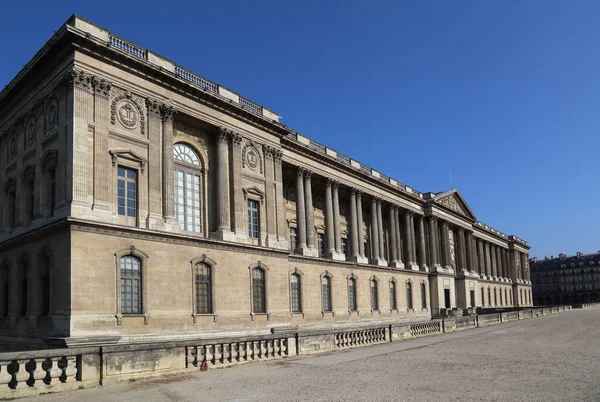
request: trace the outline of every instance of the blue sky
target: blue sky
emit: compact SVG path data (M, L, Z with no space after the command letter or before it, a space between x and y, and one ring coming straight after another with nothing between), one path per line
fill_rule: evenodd
M597 229L600 219L598 175L600 155L600 2L588 1L341 1L284 1L158 2L149 0L93 4L81 1L41 2L10 2L1 6L0 35L3 39L0 88L7 84L72 13L78 14L135 43L152 50L283 115L282 123L418 190L438 192L451 188L458 188L480 220L508 234L516 234L532 244L531 257L600 250Z

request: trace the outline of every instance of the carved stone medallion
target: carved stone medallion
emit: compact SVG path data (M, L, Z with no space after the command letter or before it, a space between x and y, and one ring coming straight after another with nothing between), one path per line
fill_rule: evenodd
M8 146L9 156L9 157L13 157L16 153L16 143L17 145L16 136L14 135L10 138Z
M255 171L258 166L258 162L259 158L255 149L253 148L249 148L246 154L246 162L249 168Z
M26 140L27 144L31 144L36 141L35 140L36 128L35 118L33 117L28 120L26 128Z
M57 123L58 111L57 102L54 98L49 102L46 116L48 125L49 128L54 127Z
M132 129L138 126L139 121L139 117L136 106L132 102L128 100L123 100L119 106L117 116L121 124L126 127Z

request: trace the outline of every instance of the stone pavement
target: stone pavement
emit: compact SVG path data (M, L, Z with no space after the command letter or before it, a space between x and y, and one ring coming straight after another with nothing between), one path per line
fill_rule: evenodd
M436 401L600 401L600 340L597 335L600 324L600 307L597 307L454 333L345 351L331 354L290 358L272 362L254 363L199 373L130 382L83 390L26 398L25 402L42 401L222 401Z

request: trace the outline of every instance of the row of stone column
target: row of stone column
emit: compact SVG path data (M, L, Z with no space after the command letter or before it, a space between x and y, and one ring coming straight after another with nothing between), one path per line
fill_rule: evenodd
M511 278L510 267L509 250L497 245L478 238L475 238L475 244L474 257L477 262L478 273L484 278L496 280L507 279Z

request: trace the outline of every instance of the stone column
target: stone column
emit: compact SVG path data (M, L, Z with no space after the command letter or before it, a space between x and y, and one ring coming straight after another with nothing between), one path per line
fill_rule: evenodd
M286 203L283 194L283 179L282 158L283 154L280 149L276 149L273 153L275 178L274 180L275 192L275 201L277 212L277 234L280 248L284 249L288 249L289 247L288 243L289 239L287 236L288 224L287 224L285 207Z
M467 272L466 255L466 249L464 237L464 230L461 226L455 233L457 237L456 241L456 245L457 251L456 249L457 263L457 272Z
M296 201L296 211L297 233L297 244L296 253L306 255L308 250L307 250L306 227L306 211L304 197L304 169L299 167L297 172Z
M354 261L358 260L359 254L359 242L358 223L356 203L356 189L351 190L350 205L350 225L351 247L351 252L352 260Z
M177 110L171 106L163 104L161 107L162 120L163 142L162 150L163 184L162 194L163 202L163 218L168 222L172 224L176 224L174 208L174 173L173 150L173 120ZM219 179L219 186L224 186L225 192L228 186L226 173L224 179L224 184ZM225 163L227 163L227 145L224 141L225 156L224 154ZM227 210L227 225L229 222L229 213ZM221 155L219 152L219 167L221 160ZM218 227L221 228L221 221ZM219 139L219 144L221 143L221 139Z
M404 210L403 214L404 222L404 251L405 261L404 261L406 269L412 269L414 262L414 256L412 253L412 248L411 225L411 219L409 210Z
M95 125L94 130L94 200L93 209L99 209L112 214L109 202L109 165L110 167L108 148L108 121L110 114L109 110L110 92L112 85L110 82L93 77L92 81L94 88L94 121Z
M231 142L229 172L230 170L229 197L231 205L229 210L233 221L229 224L234 233L242 238L248 236L248 225L246 213L247 201L244 197L242 179L242 148L241 144L243 139L242 135L232 130L229 134ZM267 235L260 233L261 243L266 237L266 243L268 247L274 247L277 238L275 224L276 220L275 203L273 191L274 189L274 173L273 156L274 148L263 148L264 160L266 193L264 203L266 211ZM259 151L259 147L255 150Z
M228 172L229 172L228 149L228 131L220 127L217 139L217 202L218 224L217 230L218 238L223 239L227 237L227 234L231 232L230 219L229 196L228 198L229 185ZM172 191L169 196L169 189L173 185L169 186L173 179L173 175L167 173L172 172L172 168L168 170L168 163L163 163L163 205L165 218L171 214L170 210L173 208L173 200ZM166 161L168 150L166 149L167 145L163 145L163 160ZM163 143L172 142L172 137L167 139L167 134L163 133L164 138ZM167 159L172 161L172 156ZM165 127L163 122L163 132Z
M368 262L365 256L364 244L363 237L364 236L363 231L364 233L362 206L362 194L359 190L356 195L357 217L358 230L359 242L359 254L360 258L358 262L364 263Z
M147 126L149 142L147 170L149 191L149 204L147 220L147 227L151 229L158 229L164 227L164 221L162 207L162 177L161 158L162 152L161 107L161 103L148 99L146 102L148 115ZM206 233L207 228L203 228Z
M377 201L377 218L378 230L379 248L379 252L380 260L387 265L385 251L385 235L383 223L382 210L381 200L379 198Z
M314 214L313 204L312 189L311 179L312 173L311 171L305 170L304 177L305 204L306 214L306 236L307 246L310 253L314 256L318 256L318 251L315 247L315 237Z
M482 279L486 279L487 277L487 273L485 261L485 256L483 242L481 239L476 239L477 244L478 256L478 269L480 276L481 274Z
M443 255L443 265L444 269L452 269L451 262L449 242L449 229L447 221L442 221L442 234L441 239Z
M466 234L466 239L465 243L466 247L466 253L467 269L470 273L474 273L475 269L474 254L473 240L472 233L471 231L466 231L465 236Z
M418 271L419 269L419 265L417 259L416 239L414 219L414 213L411 211L409 211L409 217L410 223L409 232L410 232L412 263L413 261L412 269Z
M343 255L341 245L340 215L339 208L339 184L336 182L332 182L333 200L333 215L334 235L335 251L340 258L340 260L345 260L345 255Z
M260 236L266 239L266 247L278 248L277 219L276 197L274 153L275 149L269 146L263 146L265 174L265 198L264 202L266 215L266 225L267 231L266 236ZM233 162L232 177L236 175L239 177L233 181L232 189L239 189L231 192L232 201L234 205L235 216L235 221L233 225L237 234L247 233L244 227L244 216L243 212L244 203L239 200L241 192L242 196L243 194L241 183L241 149L239 149L241 141L241 135L237 134L232 136Z
M420 215L418 217L418 229L419 251L419 263L421 271L428 272L428 269L426 255L425 227L424 222L425 217Z
M510 266L508 258L508 250L506 249L502 249L503 263L505 270L505 277L510 281L511 279Z
M497 246L496 249L496 258L498 270L498 274L502 281L504 280L505 276L503 263L501 253L501 247Z
M497 247L493 244L491 242L489 246L490 248L490 256L492 275L495 281L496 280L498 279L498 273L496 261L496 253L495 248Z
M390 254L390 266L396 267L398 261L397 256L397 236L394 219L395 214L394 213L396 207L394 205L390 205L389 210L389 223L390 227L389 231L390 235L390 242L389 246Z
M336 251L334 223L333 198L332 191L332 187L333 183L331 179L328 179L326 184L325 199L325 219L327 239L327 257L333 259L335 258Z
M487 242L485 242L484 249L485 254L485 258L486 272L488 279L492 279L493 278L493 274L491 264L490 248L490 244Z
M394 226L396 233L396 245L398 265L399 268L404 268L404 262L405 258L403 254L402 231L400 225L399 207L398 209L397 205L394 211Z
M440 264L438 259L437 236L437 218L433 216L428 217L429 231L429 240L430 262L432 271L434 271L440 267Z
M379 234L377 214L377 202L376 198L372 198L371 205L371 237L372 259L372 263L377 265L379 261L379 240L378 238Z

